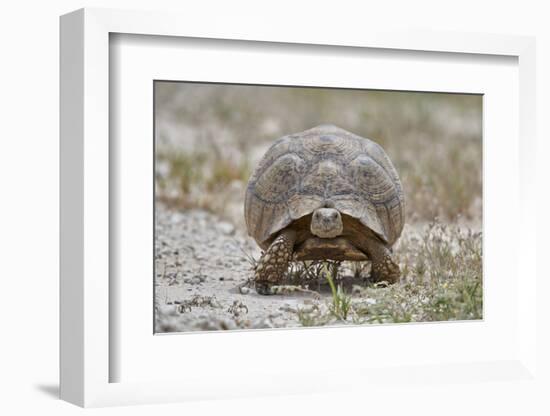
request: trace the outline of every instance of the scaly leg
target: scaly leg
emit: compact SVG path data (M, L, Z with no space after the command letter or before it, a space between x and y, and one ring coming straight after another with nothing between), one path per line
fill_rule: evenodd
M372 261L372 266L371 279L377 282L382 281L386 281L391 284L395 283L399 280L400 274L400 269L398 265L394 260L390 251L382 242L374 239L369 239L367 245L367 252Z
M257 293L264 295L268 295L272 294L271 287L281 281L288 269L289 263L292 258L293 249L296 238L296 232L290 229L286 229L281 232L272 243L262 257L261 257L255 270L255 286Z

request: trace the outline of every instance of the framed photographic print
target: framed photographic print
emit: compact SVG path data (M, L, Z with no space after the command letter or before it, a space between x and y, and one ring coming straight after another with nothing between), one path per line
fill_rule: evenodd
M239 34L223 23L205 26L189 18L170 14L87 9L61 17L61 397L84 407L228 397L354 390L384 391L398 379L400 385L457 382L537 382L534 376L536 339L534 237L533 200L528 198L533 170L534 42L531 38L487 35L361 32L361 37L295 29L280 31L274 26L243 26Z

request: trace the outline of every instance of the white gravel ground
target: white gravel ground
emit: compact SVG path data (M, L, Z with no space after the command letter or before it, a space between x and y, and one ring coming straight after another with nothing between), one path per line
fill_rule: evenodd
M295 292L287 295L265 296L259 295L246 284L253 275L252 267L246 255L260 256L260 250L253 240L237 231L234 226L205 211L193 210L178 212L168 210L161 204L157 204L156 217L155 304L156 332L176 332L229 329L292 327L301 325L295 311L315 307L326 307L324 298L329 298L328 294L319 296L313 293Z

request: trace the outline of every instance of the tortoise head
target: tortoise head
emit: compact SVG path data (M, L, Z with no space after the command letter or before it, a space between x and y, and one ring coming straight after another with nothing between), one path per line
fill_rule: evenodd
M343 231L343 225L341 215L339 211L329 205L328 207L318 208L312 214L310 227L311 233L320 238L333 238L339 236Z

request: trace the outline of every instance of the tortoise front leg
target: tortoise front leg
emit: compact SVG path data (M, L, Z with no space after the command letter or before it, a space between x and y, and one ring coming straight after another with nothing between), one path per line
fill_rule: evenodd
M386 281L391 284L395 283L399 280L400 274L400 269L398 265L394 260L391 252L383 243L375 239L369 238L367 242L367 253L371 259L372 265L371 279L376 282L382 281Z
M281 281L284 277L288 269L289 263L292 258L294 244L296 240L296 231L289 229L285 229L278 235L260 259L256 267L254 276L256 292L263 295L268 295L272 294L271 287Z

